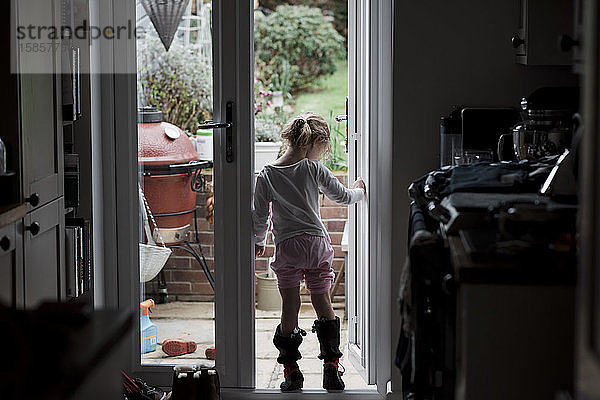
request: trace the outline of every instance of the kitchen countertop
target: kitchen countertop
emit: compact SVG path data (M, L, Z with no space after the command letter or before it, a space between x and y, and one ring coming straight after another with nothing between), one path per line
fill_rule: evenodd
M26 204L13 204L11 205L0 205L0 228L22 219L26 215L27 209Z

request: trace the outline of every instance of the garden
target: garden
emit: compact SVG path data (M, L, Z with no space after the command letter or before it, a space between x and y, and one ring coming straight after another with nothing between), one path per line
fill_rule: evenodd
M345 104L347 93L347 2L336 0L285 1L266 0L257 2L254 19L255 53L254 106L255 118L256 170L260 170L265 163L272 162L282 151L280 133L282 127L291 116L308 111L322 114L329 123L332 139L331 151L321 160L332 170L345 171L347 164L344 148L345 122L337 123L334 116L345 113ZM194 141L197 135L205 133L198 129L198 122L212 119L212 60L201 45L191 45L210 34L210 23L198 19L187 23L184 17L184 25L198 24L198 29L189 28L181 29L167 52L157 35L150 28L138 42L138 83L139 103L162 110L165 121L175 124L185 131ZM210 2L195 2L198 14L210 15Z

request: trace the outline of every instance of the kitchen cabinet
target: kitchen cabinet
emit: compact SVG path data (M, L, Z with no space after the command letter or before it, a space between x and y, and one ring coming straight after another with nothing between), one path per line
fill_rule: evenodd
M23 308L23 263L22 220L15 222L0 228L0 304L7 307L19 308Z
M42 302L47 300L54 301L64 300L66 296L65 251L65 232L64 199L61 197L29 213L24 218L23 234L24 250L24 286L25 308L34 308Z
M574 0L519 0L520 15L518 28L510 40L514 49L517 63L526 65L549 66L564 66L573 64L571 55L561 50L559 43L560 38L564 35L573 32L574 12Z
M63 148L62 131L61 68L60 51L42 54L27 51L27 44L39 44L39 41L29 40L27 37L19 41L20 100L23 165L23 194L31 211L63 195ZM17 2L17 18L19 26L60 26L60 16L57 1L22 0ZM43 39L56 46L60 46L60 39L51 39Z

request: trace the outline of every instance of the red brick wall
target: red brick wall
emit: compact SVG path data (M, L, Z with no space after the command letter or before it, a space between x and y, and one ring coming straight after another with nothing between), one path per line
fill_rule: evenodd
M167 301L213 301L214 297L213 291L200 266L192 256L182 250L174 249L173 253L167 262L164 268L167 283L168 295ZM321 195L321 216L330 235L335 253L333 267L337 275L344 262L344 255L340 244L347 217L347 206L340 206ZM198 193L197 199L198 231L196 232L192 229L188 235L193 240L198 235L207 264L214 276L214 242L213 225L209 224L205 218L206 214L205 203L208 193ZM266 255L256 260L256 272L262 272L266 271L269 257L273 255L274 247L270 233L268 237ZM159 292L156 278L146 284L146 292L149 297ZM336 301L344 301L344 281L343 279L336 293ZM341 182L346 184L346 177L344 172L335 174ZM303 290L303 295L308 294Z

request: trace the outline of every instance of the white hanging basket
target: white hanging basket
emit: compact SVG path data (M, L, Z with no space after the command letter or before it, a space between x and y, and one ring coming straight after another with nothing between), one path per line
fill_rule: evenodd
M171 249L167 248L161 235L141 188L139 188L140 206L142 210L143 227L149 244L139 243L140 282L142 283L150 281L157 276L171 254ZM153 238L148 221L148 215L154 224L156 234L157 233L162 246L157 246Z
M139 243L140 278L140 283L148 282L155 278L163 267L167 260L171 254L171 250L169 249L154 245Z

